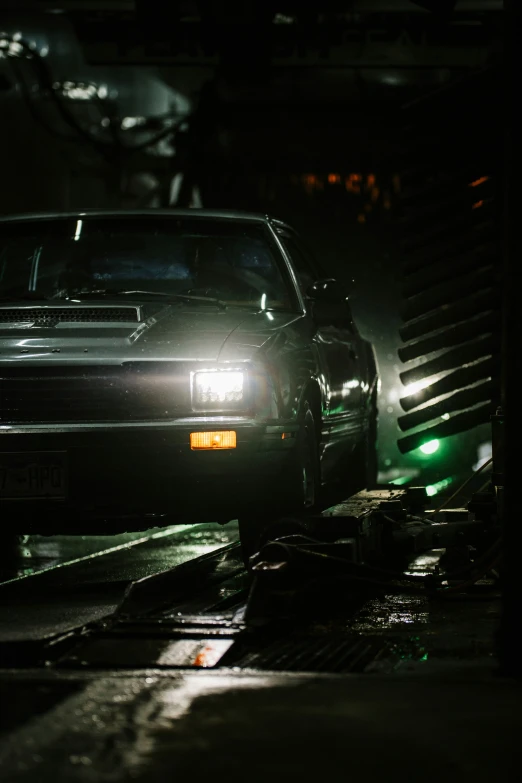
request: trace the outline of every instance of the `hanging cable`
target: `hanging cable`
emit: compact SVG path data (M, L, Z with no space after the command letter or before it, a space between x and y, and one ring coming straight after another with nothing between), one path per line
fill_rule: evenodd
M501 538L496 539L490 547L471 563L466 566L444 574L415 575L392 571L376 566L364 563L352 563L341 557L311 550L305 547L307 541L311 546L320 542L306 535L300 535L301 541L297 543L292 543L283 539L269 540L266 544L277 544L284 550L297 552L305 557L331 562L341 563L350 569L359 573L345 573L345 578L390 589L390 581L380 581L378 577L399 582L409 582L413 590L413 585L423 586L422 593L428 592L433 595L446 594L449 588L441 586L434 586L436 582L449 581L459 578L468 577L461 585L451 586L451 593L468 585L472 585L495 567L500 557ZM402 591L406 590L405 586L400 586Z
M20 68L16 62L15 58L9 58L9 64L15 77L16 81L20 88L20 91L28 110L34 122L41 126L48 133L63 141L68 141L72 142L76 140L74 136L63 133L52 127L36 109L28 87Z
M105 140L85 129L74 113L59 96L47 65L43 57L26 41L22 39L15 40L9 36L4 36L0 41L8 46L1 46L0 51L12 64L15 59L22 59L30 63L33 68L40 90L51 99L63 121L74 130L77 135L95 148L102 156L112 158L113 153L123 151L127 153L139 152L154 146L177 131L181 125L189 119L185 116L147 140L134 145L128 145L118 138L117 133L112 129L113 138L111 142ZM65 139L74 141L74 137L70 138L53 129L34 111L33 100L19 69L12 68L19 83L25 99L30 105L31 115L50 132L55 133ZM16 52L9 51L9 45L16 45ZM91 83L86 85L98 90L98 86ZM155 119L167 119L165 114Z
M92 134L84 128L74 115L59 98L49 71L47 65L42 57L25 41L22 39L15 42L25 53L27 59L33 66L36 72L39 85L43 92L50 97L63 120L79 135L100 151L104 153L108 151L112 145L108 144ZM7 57L13 57L13 54L8 53Z
M418 588L413 585L407 585L395 584L370 577L361 576L353 574L343 574L342 576L347 580L374 586L390 591L409 594L424 595L435 597L443 597L464 590L473 585L485 576L493 569L497 566L500 561L500 556L496 555L494 559L488 561L487 565L474 574L471 575L469 579L459 584L446 587L429 588L433 581L433 577L421 577L424 581L424 588ZM345 563L347 562L342 558L337 557L307 550L301 549L302 554L305 554L312 559ZM407 581L404 576L395 576L394 582Z

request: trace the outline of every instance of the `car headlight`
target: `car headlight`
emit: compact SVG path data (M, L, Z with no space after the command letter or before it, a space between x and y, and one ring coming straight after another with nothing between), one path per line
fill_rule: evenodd
M246 389L245 374L242 370L231 369L199 371L192 374L192 404L194 409L203 410L224 410L242 407L245 400Z

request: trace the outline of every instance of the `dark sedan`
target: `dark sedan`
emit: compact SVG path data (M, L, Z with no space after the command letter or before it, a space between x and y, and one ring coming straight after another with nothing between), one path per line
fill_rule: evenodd
M23 215L0 219L0 503L3 534L112 532L182 522L239 520L244 547L251 548L262 524L271 516L299 512L317 505L322 487L341 482L356 490L376 481L377 372L373 346L358 333L343 286L321 274L313 257L290 226L264 215L198 210Z

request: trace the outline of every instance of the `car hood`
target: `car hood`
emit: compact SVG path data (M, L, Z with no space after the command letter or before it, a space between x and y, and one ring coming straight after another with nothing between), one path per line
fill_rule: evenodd
M23 305L28 309L46 314L47 323L37 316L33 323L17 321L11 317L11 323L2 323L1 311L7 308L3 303L0 309L0 361L32 363L48 360L55 362L69 361L91 363L101 361L108 363L143 360L218 361L247 361L253 358L256 352L287 325L303 316L299 314L260 311L252 312L246 309L233 307L221 310L214 306L185 304L126 303L134 318L113 323L105 321L73 322L63 315L65 308L53 305ZM109 303L105 298L102 302L82 302L82 307L92 308L93 313L105 312L109 307L121 307L121 300ZM14 312L16 306L9 304L10 311ZM140 321L136 317L137 307L140 313Z

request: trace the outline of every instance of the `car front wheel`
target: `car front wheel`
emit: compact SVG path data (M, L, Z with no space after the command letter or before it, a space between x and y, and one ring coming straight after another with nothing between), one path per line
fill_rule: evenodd
M305 403L303 407L302 425L299 432L293 465L284 483L280 497L275 497L272 505L266 512L247 514L239 519L239 532L244 562L248 566L250 557L257 552L270 536L272 531L277 534L277 520L290 514L301 515L314 509L318 502L320 489L320 464L316 424L310 404Z

